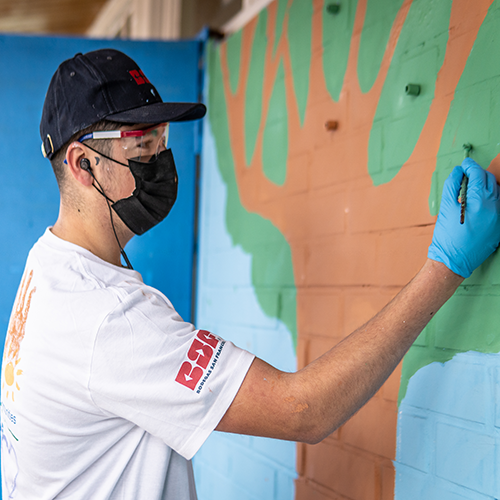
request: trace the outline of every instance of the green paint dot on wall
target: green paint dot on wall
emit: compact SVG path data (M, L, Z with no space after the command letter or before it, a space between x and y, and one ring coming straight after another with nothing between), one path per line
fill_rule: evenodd
M448 30L452 0L421 0L412 3L398 41L379 101L371 130L368 151L368 171L375 185L386 183L393 179L410 156L414 149L427 118L434 95L436 79L443 62L448 38ZM420 92L418 96L407 95L406 88L409 83L420 85Z
M264 131L262 156L263 168L264 173L268 179L278 185L283 185L285 181L288 152L288 118L286 104L285 76L283 64L281 60L278 70L273 90L270 101L268 114Z

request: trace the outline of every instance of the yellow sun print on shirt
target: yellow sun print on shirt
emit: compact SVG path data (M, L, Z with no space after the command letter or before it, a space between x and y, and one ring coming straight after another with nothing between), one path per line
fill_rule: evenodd
M5 346L3 360L3 373L2 390L4 390L6 399L11 398L13 402L15 390L21 390L17 379L24 373L17 367L21 360L19 356L20 347L25 334L26 323L31 303L32 297L37 287L33 287L28 294L33 275L33 271L31 271L28 276L24 275L16 300L10 321Z

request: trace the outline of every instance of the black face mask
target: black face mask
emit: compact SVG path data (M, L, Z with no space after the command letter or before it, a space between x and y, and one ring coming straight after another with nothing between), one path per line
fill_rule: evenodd
M127 227L137 235L141 235L163 220L169 213L176 201L178 181L177 173L171 149L169 149L160 153L155 160L149 163L145 163L132 160L128 160L128 166L135 179L136 188L130 197L118 200L111 205L114 210Z

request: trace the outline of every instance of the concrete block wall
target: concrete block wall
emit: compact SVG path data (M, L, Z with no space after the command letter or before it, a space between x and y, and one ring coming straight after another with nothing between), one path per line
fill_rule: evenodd
M205 121L203 133L203 169L201 184L200 226L197 315L196 324L210 330L244 348L283 370L296 371L296 356L292 332L280 317L295 316L295 308L293 303L291 314L286 311L296 290L280 280L275 287L252 284L252 258L248 251L246 242L229 233L226 224L228 203L239 204L235 195L236 183L231 180L230 169L223 169L222 174L218 165L212 129L218 122ZM294 499L296 449L295 444L254 437L213 433L195 457L194 466L199 500L228 500L236 498L244 500ZM272 228L261 228L265 221L252 220L242 207L233 205L230 217L240 212L236 222L246 224L250 236L257 240L259 229L272 237ZM275 235L278 255L283 254L278 249L287 242ZM270 313L266 315L257 295L256 288ZM264 241L257 249L269 257Z
M255 20L220 44L211 44L208 50L208 120L204 136L198 323L258 353L273 364L305 366L374 315L417 273L427 254L444 179L463 158L462 143L474 144L473 158L500 178L500 0L353 0L341 2L337 13L328 0L275 0ZM495 476L499 465L498 422L500 421L497 354L500 351L500 335L496 314L499 298L500 257L494 255L469 278L423 332L400 366L373 399L347 423L317 446L297 445L295 468L283 443L216 435L195 461L202 498L234 498L236 490L254 498L337 500L500 498L500 486ZM213 462L213 449L239 450L245 456ZM212 477L221 477L234 496L220 497ZM419 85L419 96L405 93L408 83Z

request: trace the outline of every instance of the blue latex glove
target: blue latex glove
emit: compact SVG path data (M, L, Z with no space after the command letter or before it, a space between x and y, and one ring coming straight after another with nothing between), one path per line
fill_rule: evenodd
M500 189L494 176L490 173L484 170L470 158L466 158L461 165L456 167L447 179L444 185L440 209L434 232L433 239L428 251L428 258L444 263L450 270L465 278L469 277L476 268L498 247L500 240ZM462 178L464 173L468 176L467 199L464 224L460 224L460 214L461 208L458 198Z

